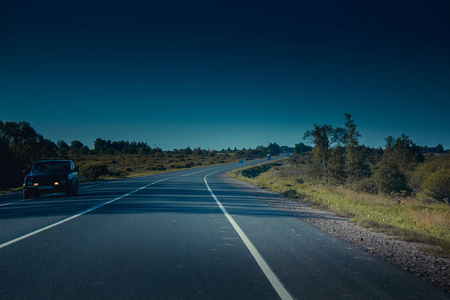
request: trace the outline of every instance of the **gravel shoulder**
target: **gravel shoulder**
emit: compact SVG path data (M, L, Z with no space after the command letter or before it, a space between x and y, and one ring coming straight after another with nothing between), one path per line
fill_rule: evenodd
M373 232L350 223L347 218L343 218L338 216L332 212L308 207L305 203L296 202L290 199L280 197L277 193L271 192L255 186L247 182L228 177L223 173L222 179L238 187L242 190L249 193L275 208L282 210L328 233L362 249L403 269L408 271L418 277L433 284L449 293L450 293L450 259L438 257L423 251L419 248L426 248L430 246L424 244L400 241L381 233Z

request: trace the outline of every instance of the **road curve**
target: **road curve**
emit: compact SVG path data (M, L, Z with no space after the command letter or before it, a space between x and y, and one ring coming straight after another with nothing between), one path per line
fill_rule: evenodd
M0 197L0 299L293 299L450 299L448 294L406 272L313 227L296 218L268 206L254 197L223 181L220 174L239 165L235 164L180 171L138 178L92 183L83 185L78 196L67 198L61 194L21 201L19 193Z

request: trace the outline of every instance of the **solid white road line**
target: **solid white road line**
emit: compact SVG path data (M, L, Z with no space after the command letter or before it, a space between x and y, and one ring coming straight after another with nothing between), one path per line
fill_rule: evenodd
M205 176L204 179L206 186L213 198L236 231L239 235L250 252L274 288L282 300L289 300L293 299L292 297L273 272L262 256L243 231L224 207L215 195L211 189L206 179L207 177L221 171L216 171Z
M54 223L41 228L23 235L17 237L0 244L0 249L32 236L49 229L57 226L74 219L92 211L116 201L124 198L133 194L150 186L158 183L164 181L174 178L175 177L170 177L157 181L153 182L135 190L111 200L104 202L82 211L77 213L76 214L66 218Z

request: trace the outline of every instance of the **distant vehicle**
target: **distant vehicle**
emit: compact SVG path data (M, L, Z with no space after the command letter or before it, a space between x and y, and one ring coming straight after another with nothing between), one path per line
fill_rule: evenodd
M34 162L31 172L25 177L23 184L23 198L28 199L33 195L38 198L42 194L47 193L64 192L67 196L76 195L78 191L78 174L73 161L67 160L43 160Z
M271 154L267 154L267 160L271 160L272 156L271 158Z

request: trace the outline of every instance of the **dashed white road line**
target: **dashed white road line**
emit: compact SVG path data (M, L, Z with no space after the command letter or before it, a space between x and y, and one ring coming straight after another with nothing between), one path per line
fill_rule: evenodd
M181 176L181 177L185 177L196 174L207 171L208 170L202 170L200 171L194 172L182 175Z
M204 179L206 186L213 198L220 208L225 216L234 228L262 270L265 275L268 279L282 300L292 300L293 298L286 289L274 273L261 255L257 249L252 243L244 232L214 194L209 185L206 178L211 175L221 171L216 171L205 176Z
M123 195L108 201L99 204L70 216L59 221L46 226L28 233L4 242L0 244L0 249L15 243L42 232L79 217L94 210L126 197L131 195L150 186L158 183L164 181L174 178L175 177L170 177L164 179L153 182Z
M26 201L23 199L21 200L20 200L12 202L1 204L0 203L0 207L3 206L5 206L21 202Z

